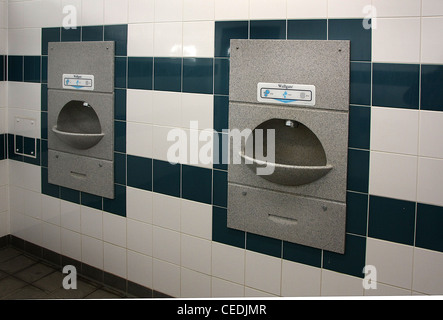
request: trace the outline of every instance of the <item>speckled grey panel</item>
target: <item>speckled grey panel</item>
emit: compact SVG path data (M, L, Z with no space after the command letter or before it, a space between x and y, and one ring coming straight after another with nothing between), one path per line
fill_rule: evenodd
M109 172L113 172L113 162L89 157L80 156L68 153L51 150L48 150L48 157L48 180L50 183L89 193L108 198L114 198L114 176Z
M346 195L349 105L350 45L349 41L290 40L231 40L229 130L250 130L254 133L244 139L240 152L257 129L270 124L275 126L277 140L275 146L279 159L275 161L275 179L265 178L257 174L257 166L233 163L238 150L233 150L232 139L228 172L228 227L343 254L345 247ZM268 104L257 100L257 83L315 85L315 105L309 106L298 104ZM309 175L320 167L328 169L313 180ZM298 169L294 176L308 183L291 183L289 176ZM292 130L305 130L299 134L294 134L282 124L296 124ZM307 131L317 137L308 141L300 141ZM322 164L316 159L302 159L309 155L323 155ZM300 150L296 157L293 150Z
M115 45L113 41L108 41L104 42L52 42L48 44L48 89L63 89L63 74L77 74L94 75L95 79L94 92L106 92L110 93L114 91L114 63Z
M115 46L114 42L105 42L71 42L49 43L48 50L48 182L54 184L108 198L114 198L114 60ZM90 81L81 83L78 81Z

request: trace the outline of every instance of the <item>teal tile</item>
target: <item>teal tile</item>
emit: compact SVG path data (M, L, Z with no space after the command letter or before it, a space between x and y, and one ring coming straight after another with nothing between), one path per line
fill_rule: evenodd
M104 37L104 26L83 26L82 29L82 41L103 41Z
M212 203L212 199L211 195L212 191L212 170L205 168L193 166L186 165L182 165L182 197L186 199L203 203L210 204Z
M122 153L126 153L126 122L124 121L114 121L114 151L116 151Z
M135 156L131 155L127 155L127 184L132 187L149 191L152 191L152 159Z
M213 205L212 225L212 239L213 241L232 246L244 249L245 247L245 232L233 229L227 227L227 209L214 206Z
M317 267L321 267L322 250L302 245L289 242L283 241L283 259L312 266Z
M229 129L229 96L214 95L214 111L213 109L214 114L213 118L214 124L214 129L218 132L223 132L224 129Z
M94 208L98 210L102 210L103 208L103 198L99 196L83 192L82 191L80 196L81 198L81 204L88 207Z
M416 64L405 64L383 63L373 63L373 80L372 105L375 106L391 107L413 109L418 109L419 105L419 88L420 66Z
M181 164L170 164L169 162L153 159L153 191L159 193L168 195L176 197L180 197L181 177Z
M213 94L213 58L183 58L183 74L182 91L190 93Z
M214 94L225 95L229 95L229 81L230 67L230 63L229 59L225 59L217 58L215 59L214 68Z
M126 56L127 54L127 43L128 27L125 23L125 25L105 25L104 28L104 40L107 41L114 41L115 43L115 55L118 56Z
M375 238L394 242L409 245L414 245L415 217L415 202L370 195L369 203L368 236Z
M443 111L443 65L421 65L421 110Z
M287 31L287 39L308 40L327 40L327 19L312 19L310 20L288 20Z
M227 171L213 170L213 204L222 207L227 207L227 194L228 188L227 175Z
M275 239L264 236L254 234L250 233L246 233L246 249L252 251L280 258L282 257L282 240Z
M250 39L286 39L286 20L250 20Z
M439 206L418 203L417 206L416 237L415 245L422 248L443 252L443 207Z
M353 191L367 193L369 185L369 166L370 152L366 150L348 149L348 166L347 189Z
M359 193L353 192L347 192L347 198L346 202L347 206L346 223L346 232L364 236L366 236L367 230L367 225L368 205L369 199L368 194Z
M127 187L116 184L114 184L114 199L103 198L103 210L107 212L111 213L124 217L126 217L126 188Z
M126 185L127 178L126 171L127 169L126 154L117 152L114 152L114 182L121 185Z
M213 160L213 168L216 169L224 170L228 170L228 149L229 135L226 133L214 133L214 144L213 151L214 149Z
M353 276L362 278L364 277L363 270L366 264L365 260L366 254L366 239L367 238L355 235L347 234L345 240L345 253L343 254L335 253L327 251L323 251L323 268L333 271Z
M372 29L365 29L363 25L363 19L328 19L328 40L350 40L351 43L350 48L350 55L351 61L371 61L372 53Z
M372 67L371 63L361 62L351 62L350 69L350 103L360 105L371 105L371 96L372 74Z
M60 27L56 27L54 28L42 28L41 35L41 40L42 42L41 47L42 51L42 55L48 55L48 43L51 42L60 42L61 40L61 29Z
M41 167L41 186L42 194L43 194L57 198L60 198L60 188L58 185L50 184L48 181L48 168L44 167Z
M128 88L133 89L152 90L153 86L153 76L152 78L153 70L153 58L149 57L128 57Z
M115 89L114 93L115 101L114 119L117 120L126 121L127 97L127 93L126 89Z
M165 91L181 92L182 86L182 58L159 58L155 57L154 60L154 90Z
M81 27L77 27L76 29L70 28L71 29L66 29L62 27L61 30L61 41L64 42L77 42L81 41L81 37L82 29Z
M26 82L30 82L39 83L41 80L41 57L39 56L24 56L24 65L23 63L24 71L24 81Z
M128 74L127 70L128 58L126 57L115 57L115 78L114 80L115 84L115 88L126 88L127 86L127 74Z
M349 147L352 148L364 149L369 150L370 146L371 115L371 108L363 106L355 106L351 105L349 109Z
M215 21L215 57L230 57L230 39L248 39L249 27L249 21Z
M23 56L8 56L8 65L7 69L8 75L8 81L16 81L20 82L23 81Z
M65 187L60 187L60 198L63 200L78 204L80 204L80 191Z

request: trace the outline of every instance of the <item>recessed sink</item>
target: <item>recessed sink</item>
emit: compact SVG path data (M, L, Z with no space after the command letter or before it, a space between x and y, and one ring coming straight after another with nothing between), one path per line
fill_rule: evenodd
M255 147L252 156L245 154L244 150L240 151L240 156L244 159L250 169L254 172L260 167L274 167L273 173L268 175L260 175L260 177L277 184L289 186L297 186L311 183L321 178L330 172L334 168L328 164L325 152L321 143L315 134L307 127L301 123L294 120L272 119L264 122L254 129L251 135L255 142L256 134L256 130L263 129L263 155L256 154ZM266 133L268 129L275 129L275 162L271 163L267 159L268 142Z
M83 150L91 148L100 142L104 136L101 127L99 119L92 106L90 106L87 102L81 101L69 101L62 109L58 117L56 126L53 127L52 130L60 140L74 148Z

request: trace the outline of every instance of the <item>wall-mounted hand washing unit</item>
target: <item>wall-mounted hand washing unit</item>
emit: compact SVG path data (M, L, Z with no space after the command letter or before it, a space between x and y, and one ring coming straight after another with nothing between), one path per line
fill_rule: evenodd
M345 246L346 196L349 101L350 41L270 40L231 40L231 58L229 120L230 128L230 161L228 169L228 227L291 242L344 254ZM241 141L237 148L233 131L240 132Z
M114 198L114 60L115 46L114 42L67 42L63 43L49 43L48 50L48 179L50 183L108 198Z

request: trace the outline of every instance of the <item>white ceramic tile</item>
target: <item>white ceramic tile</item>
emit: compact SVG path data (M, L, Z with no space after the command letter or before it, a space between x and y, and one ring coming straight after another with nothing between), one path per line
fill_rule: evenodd
M428 17L422 18L421 43L421 63L438 64L443 64L443 45L441 39L441 31L443 28L443 17Z
M440 0L422 0L422 16L434 16L443 15L443 2Z
M371 0L328 0L328 18L364 18L367 14L367 10L365 14L365 7L370 6L371 4Z
M180 277L181 292L180 297L183 298L211 298L211 277L208 275L184 268L181 268L181 279Z
M281 285L281 266L282 260L274 257L250 251L246 251L245 266L245 285L249 287L267 292L276 295L280 295Z
M23 221L24 231L22 235L22 239L24 240L40 246L42 245L42 221L26 215L23 215Z
M66 229L68 229L72 231L81 232L81 220L80 205L63 200L62 199L60 204L61 206L61 226Z
M184 131L179 128L167 127L157 126L153 125L153 157L158 160L169 161L173 162L172 159L168 159L168 150L175 145L178 147L186 149L187 138ZM175 139L176 134L175 136L174 132L180 135L181 139ZM186 159L186 155L184 155L184 159ZM172 154L174 154L172 149Z
M180 230L180 200L179 198L161 194L157 193L153 193L153 223L154 225L173 230L178 231Z
M103 262L104 256L103 241L88 236L82 235L81 238L81 246L82 250L81 261L91 266L101 269L103 269Z
M128 0L104 0L104 24L126 24L128 21Z
M8 28L23 28L24 26L24 9L23 11L24 3L22 2L9 2L8 5Z
M0 132L1 134L6 133L8 132L7 127L7 108L0 107Z
M215 0L215 20L249 20L249 0Z
M82 245L81 240L81 234L72 231L67 229L61 228L61 254L68 257L81 261L82 260L81 249Z
M123 278L127 278L127 272L126 268L127 264L126 259L126 249L106 242L104 242L104 272L108 272Z
M183 234L181 236L181 266L200 272L210 275L211 271L211 241Z
M10 82L4 81L2 82L0 82L0 107L3 108L7 108L8 106L8 87ZM4 53L7 53L7 51L4 51Z
M183 22L183 57L207 57L211 58L214 57L214 26L215 26L213 21L199 21L195 22Z
M411 289L412 285L413 247L396 243L371 238L367 238L366 251L366 265L373 265L376 269L376 281L406 289Z
M27 28L25 29L8 29L8 55L41 55L41 28Z
M421 9L421 0L388 0L390 1L382 0L372 0L372 4L375 8L377 17L399 17L401 16L406 17L419 17Z
M443 295L443 254L439 252L417 248L414 248L414 258L413 283L413 290L426 294L439 295Z
M0 161L0 185L5 185L9 184L9 161L7 160L3 160L5 161Z
M126 247L126 238L127 240L126 232L127 228L126 223L126 218L114 214L103 212L103 240L122 247Z
M81 233L99 239L103 239L103 212L94 208L87 207L82 205L80 209L81 215Z
M61 0L42 0L39 8L41 15L41 19L42 23L41 27L58 27L62 25L63 13L61 4Z
M180 297L180 266L160 260L153 259L153 289L162 293L169 295L173 297Z
M24 188L28 190L38 192L36 193L41 193L41 168L38 166L26 163L24 163L22 168L23 170L23 175L25 178L24 182L25 184Z
M0 29L0 54L5 55L9 54L8 53L8 29Z
M8 2L4 1L0 1L0 29L7 29L8 27Z
M41 197L42 219L43 220L47 222L55 225L60 226L61 212L60 214L61 208L60 199L56 198L42 194Z
M182 22L167 22L163 23L155 23L154 28L154 57L182 57L182 47L183 38L182 31Z
M128 23L153 22L154 20L154 0L128 0Z
M20 237L18 238L24 239L25 228L24 225L24 215L19 213L15 212L11 209L10 212L10 233L15 236Z
M41 134L41 112L33 110L18 108L10 108L8 114L8 131L13 134L18 135L35 138L40 138Z
M405 155L384 153L380 152L371 152L370 159L369 194L411 201L416 201L417 183L417 157Z
M438 137L443 136L443 115L441 112L429 111L420 111L419 140L419 155L421 156L428 157L443 158L443 145L439 141Z
M15 213L24 214L24 189L10 185L9 188L9 209L10 211Z
M82 0L82 21L83 25L103 25L104 23L104 0Z
M208 168L212 168L213 161L214 155L214 137L218 138L219 137L212 132L207 130L192 130L184 129L187 139L187 158L186 163L192 165Z
M244 283L245 276L244 272L245 268L245 250L235 247L216 242L212 242L212 275L216 277L220 278L243 285Z
M327 18L328 12L328 0L312 0L308 1L302 0L287 0L287 19L294 19L323 18L323 19Z
M9 207L9 190L8 186L0 186L0 212L3 212L8 211Z
M162 126L179 127L181 123L181 106L182 94L178 92L154 91L153 94L152 123L154 124Z
M24 187L24 173L23 171L24 163L16 161L10 160L8 164L9 168L9 182L10 186L23 187Z
M371 150L417 155L418 151L418 134L419 114L419 110L413 110L392 108L371 107L371 135L370 139L371 143Z
M182 21L183 13L183 0L155 0L155 18L154 16L156 22L175 21Z
M128 56L141 56L139 57L153 56L154 52L153 48L154 46L154 23L140 23L136 24L128 24Z
M443 206L443 159L419 158L418 163L418 172L417 195L417 201L423 203L431 204L439 206Z
M127 219L127 245L128 249L147 255L152 256L152 248L153 238L152 229L152 225L138 221L133 220L131 219Z
M387 285L383 283L377 283L375 288L365 289L364 291L364 295L366 296L385 297L394 296L398 297L403 296L410 296L411 294L411 290L388 285Z
M140 189L127 186L126 188L127 210L127 218L136 220L147 223L152 223L153 207L152 192Z
M154 226L153 229L153 257L159 259L178 265L180 264L180 233L172 230Z
M13 108L22 108L37 111L41 111L41 84L32 83L12 82L8 82L8 107ZM23 94L24 91L27 94Z
M183 0L183 21L211 20L214 20L214 0Z
M147 256L130 250L127 250L127 270L128 280L144 286L148 288L153 288L153 261L152 257Z
M212 235L212 206L210 205L184 199L181 199L181 206L180 213L181 211L180 221L181 225L180 228L182 233L188 234L206 239L211 241Z
M376 26L372 31L372 61L377 62L404 63L420 63L420 18L378 18ZM403 41L406 37L409 41Z
M350 276L345 274L339 273L324 269L322 269L321 295L322 296L363 296L363 291L362 278Z
M41 193L33 192L35 191L24 190L24 211L25 215L30 216L36 219L41 219L42 216L41 211L42 210L41 205Z
M55 225L43 222L42 225L42 246L45 248L57 253L61 253L61 232L60 227Z
M6 212L1 212L0 215L0 236L2 237L11 234L9 225L10 227L9 214Z
M153 91L147 90L141 90L127 89L127 121L139 122L146 123L152 123L152 110L153 106L152 97Z
M128 154L143 157L152 158L152 125L148 124L132 122L127 121L127 125L126 144Z
M256 19L256 20L261 19L286 19L286 0L250 0L249 9L249 16L251 20Z
M213 95L186 93L182 93L181 123L181 127L186 128L191 128L191 121L196 121L198 125L197 128L200 130L213 130Z
M291 261L283 260L282 263L282 286L281 295L285 297L309 297L320 296L321 278L321 269L303 264L297 263Z
M227 298L244 297L244 286L231 282L221 279L214 277L212 277L211 288L211 294L213 298Z
M256 297L259 298L264 298L275 297L279 295L275 295L268 292L258 290L254 288L252 288L245 286L245 290L244 288L245 293L245 297L250 298Z

